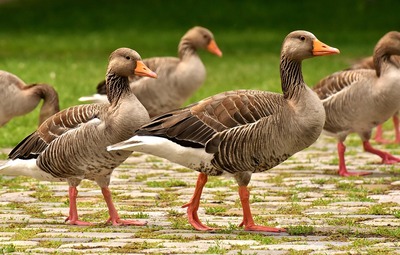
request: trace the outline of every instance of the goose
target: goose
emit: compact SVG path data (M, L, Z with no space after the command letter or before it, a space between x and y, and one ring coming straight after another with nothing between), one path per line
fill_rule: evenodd
M346 167L344 155L346 148L344 142L347 136L351 133L357 133L360 137L362 141L364 150L377 155L382 158L382 163L389 164L399 162L400 159L388 153L376 149L372 147L369 141L372 129L385 121L395 114L400 107L400 66L398 62L392 61L391 55L400 55L400 33L396 31L391 31L383 36L378 42L375 47L373 57L374 63L376 70L367 69L349 70L337 72L321 80L313 89L318 95L322 101L326 112L326 122L324 126L324 133L330 136L336 137L338 141L337 148L339 159L339 175L344 176L360 176L370 174L370 172L349 172Z
M117 142L127 139L132 135L134 130L150 120L149 116L146 110L131 91L129 85L128 76L137 75L156 78L156 74L143 64L139 54L134 50L127 48L120 48L111 53L107 70L106 79L108 90L107 94L109 103L90 104L74 106L61 111L50 117L34 132L19 143L9 154L10 160L0 167L0 174L9 175L23 175L47 181L67 181L69 186L70 211L66 221L73 225L90 225L91 223L79 220L77 211L76 200L78 192L77 187L83 178L95 181L100 187L108 208L110 217L107 222L111 222L114 225L142 225L147 224L139 221L120 219L117 211L112 201L111 194L109 187L110 179L113 169L123 162L132 153L124 151L107 151L106 147Z
M371 69L375 70L375 68L372 55L370 56L362 59L353 64L348 70L361 69ZM398 115L399 113L398 111L392 116L392 120L394 128L395 134L395 138L394 143L400 143L400 132L399 119ZM379 143L387 144L392 142L383 138L383 124L379 124L376 129L374 140ZM400 67L400 56L394 55L392 57L391 55L391 60L396 62Z
M206 49L211 53L221 57L222 53L217 44L211 31L201 26L195 26L189 30L181 39L178 48L178 53L179 57L155 57L142 60L146 65L157 73L158 77L156 80L142 77L132 77L130 85L136 96L149 112L150 118L168 111L182 106L204 82L206 77L206 71L205 67L197 53L197 49ZM100 82L97 88L98 94L88 97L82 97L78 100L85 101L106 101L104 82Z
M0 94L2 98L0 101L0 127L1 127L8 123L14 117L25 115L34 110L42 98L44 100L40 111L39 120L39 125L45 121L49 117L59 111L59 101L57 92L52 86L45 84L34 84L26 85L25 82L15 75L6 71L0 70Z
M369 56L361 59L352 64L349 68L348 68L344 70L349 70L366 69L374 69L375 71L375 68L373 60L373 56Z
M197 230L207 231L212 229L201 222L197 214L202 190L207 181L207 175L217 176L227 174L234 177L239 186L238 191L243 211L243 220L240 226L245 226L245 231L257 231L276 232L285 231L285 229L258 225L254 223L249 203L250 191L246 188L250 181L252 173L262 172L271 169L282 162L295 153L306 148L316 141L320 135L325 119L325 113L322 103L314 92L304 83L301 67L302 60L312 57L339 53L338 49L330 47L322 43L310 32L299 30L288 34L284 40L281 52L280 70L281 82L283 94L257 90L240 90L223 92L205 99L181 109L168 112L152 119L152 121L138 129L132 138L108 147L109 150L125 150L142 152L165 158L171 161L200 172L193 196L188 204L184 205L187 209L189 223Z

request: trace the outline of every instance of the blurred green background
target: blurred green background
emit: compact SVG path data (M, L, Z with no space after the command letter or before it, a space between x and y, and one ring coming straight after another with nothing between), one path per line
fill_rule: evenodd
M286 0L276 1L255 0L251 1L205 0L172 1L154 0L140 1L106 0L0 0L0 69L14 73L27 83L42 82L52 84L59 93L61 108L77 104L80 96L94 94L97 83L104 78L109 53L119 47L129 47L138 51L143 58L155 56L176 56L178 43L183 34L192 26L199 25L209 28L213 33L220 48L224 54L222 59L202 51L200 54L206 66L208 76L205 84L187 103L193 102L222 91L243 88L261 89L280 92L279 65L279 56L282 39L293 30L302 29L311 31L322 41L341 50L341 54L337 55L306 60L303 65L303 72L307 83L311 86L326 75L346 67L355 59L372 54L373 47L379 38L388 31L400 29L400 2L396 0L388 0L290 1ZM27 116L15 118L0 130L0 147L10 147L16 145L21 139L35 130L37 126L39 108Z

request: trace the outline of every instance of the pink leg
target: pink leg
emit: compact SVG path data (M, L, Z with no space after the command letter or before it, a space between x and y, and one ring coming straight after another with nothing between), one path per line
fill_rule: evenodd
M74 225L78 225L85 226L92 225L92 224L88 222L80 221L78 219L77 207L76 200L78 192L77 188L72 186L70 186L69 189L69 200L70 206L69 215L66 219L65 221L69 221L69 224Z
M108 187L104 187L106 188L101 188L102 193L106 202L109 212L110 217L107 221L107 223L110 222L114 225L130 225L143 226L147 224L147 222L138 221L134 220L121 220L116 209L113 203L111 193Z
M373 154L377 155L382 158L382 163L385 164L393 164L399 162L400 162L400 158L398 158L394 156L389 153L379 150L373 148L369 142L370 141L364 141L363 144L364 150Z
M392 118L395 134L395 139L393 142L399 144L400 142L400 137L399 122L398 113L396 113ZM383 138L383 130L382 126L383 126L382 124L378 126L377 127L374 139L375 139L376 142L384 144L388 144L392 142L390 141L389 141Z
M339 141L337 145L338 154L339 160L339 170L338 172L340 176L348 177L349 176L361 176L371 174L370 172L348 172L347 169L345 162L345 158L344 156L346 148L343 142Z
M187 207L187 211L188 219L189 223L197 230L202 231L213 230L213 228L211 228L203 224L199 219L197 212L199 207L202 191L204 187L207 182L208 177L205 173L200 173L198 177L194 193L190 201L186 204L181 207L183 208Z
M381 124L377 126L374 139L377 143L380 143L385 144L390 143L389 141L383 138L383 124Z
M393 117L393 122L395 134L395 140L394 142L398 144L400 143L400 137L399 122L398 113L396 113Z
M245 226L245 230L248 231L252 231L273 232L286 232L286 230L282 228L269 227L265 226L256 225L254 222L250 208L249 200L250 194L250 193L247 188L247 186L239 186L239 194L242 206L243 212L243 220L241 224L238 226Z

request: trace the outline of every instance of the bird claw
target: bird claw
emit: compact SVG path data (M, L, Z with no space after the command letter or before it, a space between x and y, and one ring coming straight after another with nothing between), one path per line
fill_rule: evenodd
M77 219L71 220L70 217L67 217L65 220L66 223L68 220L70 225L85 226L92 226L93 224L93 223L82 221L81 221Z
M345 171L339 171L339 175L344 177L359 176L363 176L372 174L372 172L348 172L347 170Z
M272 232L277 233L286 232L286 229L282 228L278 228L265 226L255 225L248 225L243 229L246 231L251 231L268 232ZM242 223L238 226L243 226L243 221Z
M130 225L139 226L143 226L147 225L147 223L146 221L128 220L123 220L119 218L115 219L112 219L111 217L105 222L108 223L112 223L113 226L125 226Z
M187 208L187 213L188 221L196 230L201 231L209 231L216 230L216 228L212 228L205 225L199 220L197 213L197 208L193 205L192 201L190 201L182 206L182 208Z

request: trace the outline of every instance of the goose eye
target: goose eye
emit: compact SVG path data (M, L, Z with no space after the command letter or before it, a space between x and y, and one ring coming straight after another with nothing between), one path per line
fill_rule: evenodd
M131 56L129 56L124 57L128 60L132 59L129 57Z
M300 40L303 41L305 41L305 37L304 36L300 36Z

